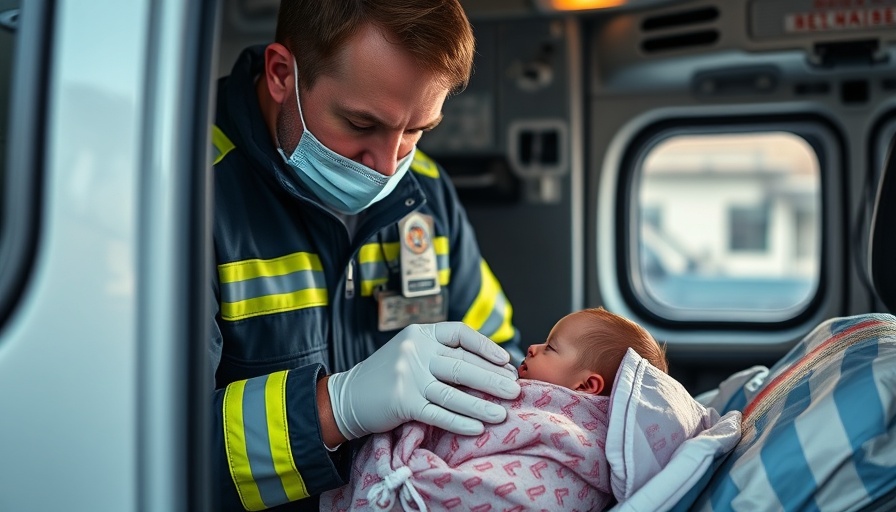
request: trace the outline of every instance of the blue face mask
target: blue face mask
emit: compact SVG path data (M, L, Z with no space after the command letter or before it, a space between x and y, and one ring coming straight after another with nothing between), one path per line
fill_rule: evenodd
M294 59L294 84L299 112L304 128L297 147L288 158L280 147L279 152L294 171L302 183L323 203L329 208L345 214L356 214L390 194L411 166L416 148L399 161L395 173L390 176L385 176L366 166L336 153L322 144L309 130L303 116L300 102L296 64Z

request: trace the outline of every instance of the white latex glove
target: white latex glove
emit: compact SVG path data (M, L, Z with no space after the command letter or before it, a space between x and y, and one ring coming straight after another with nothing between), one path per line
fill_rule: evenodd
M461 322L444 322L439 324L409 325L368 358L346 372L331 375L327 383L333 412L339 431L349 440L372 433L386 432L410 420L417 420L461 435L479 435L485 430L482 422L498 423L506 419L507 409L496 404L474 397L455 388L452 384L467 386L501 398L515 399L521 391L515 373L507 366L509 354L489 339Z

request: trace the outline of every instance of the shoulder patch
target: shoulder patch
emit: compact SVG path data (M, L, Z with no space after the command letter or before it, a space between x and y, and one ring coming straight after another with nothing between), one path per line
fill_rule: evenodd
M421 175L434 179L439 179L439 171L435 162L427 155L418 149L415 153L411 166L411 170Z
M214 165L221 161L224 157L228 153L235 148L234 144L231 141L216 125L212 125L212 145L213 165Z

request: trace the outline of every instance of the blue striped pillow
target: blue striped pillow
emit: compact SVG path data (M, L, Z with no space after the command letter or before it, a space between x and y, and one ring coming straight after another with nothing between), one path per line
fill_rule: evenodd
M808 335L771 369L760 387L749 391L750 400L743 409L743 438L689 508L693 510L738 511L776 510L852 510L866 505L896 488L896 317L885 314L868 314L828 320ZM728 404L735 405L736 394Z

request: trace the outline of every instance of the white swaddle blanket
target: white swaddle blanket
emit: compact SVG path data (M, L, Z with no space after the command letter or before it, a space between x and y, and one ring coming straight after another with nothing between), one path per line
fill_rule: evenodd
M733 410L720 418L715 409L705 407L692 398L680 383L651 365L630 348L618 371L611 398L610 415L606 445L606 455L611 471L611 485L618 504L611 510L622 512L664 512L670 509L697 483L701 481L709 470L735 447L741 436L741 413Z
M734 411L723 417L697 403L677 381L649 364L631 349L622 361L611 397L584 395L555 385L522 379L523 394L513 402L489 398L508 408L508 419L501 424L488 426L482 436L458 436L415 421L387 433L372 436L353 463L350 484L321 495L321 510L475 510L480 511L537 509L560 510L602 510L615 499L619 510L667 511L709 469L716 458L723 456L736 444L740 433L740 413Z

